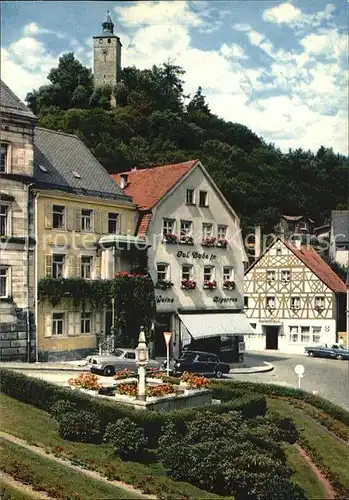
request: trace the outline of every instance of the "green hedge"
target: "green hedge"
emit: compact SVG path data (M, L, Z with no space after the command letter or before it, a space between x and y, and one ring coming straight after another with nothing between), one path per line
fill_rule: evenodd
M329 401L319 396L297 389L270 384L262 384L249 382L231 381L218 382L212 381L209 388L216 392L222 385L226 386L227 390L237 391L236 394L240 391L247 392L252 392L256 394L288 398L302 400L311 405L323 411L329 415L349 426L349 412Z
M92 396L55 385L34 377L29 377L21 373L5 369L0 369L1 384L2 390L7 395L25 403L30 404L46 411L50 412L54 404L60 400L66 400L75 404L77 409L91 412L100 420L103 431L109 423L113 423L118 419L128 417L144 429L144 433L151 447L156 446L163 425L171 420L179 427L184 423L194 418L197 411L208 411L216 413L223 413L234 410L239 411L247 418L251 418L261 415L265 415L266 409L266 401L263 395L240 391L235 391L230 388L225 389L219 385L217 389L213 389L213 396L218 399L222 399L224 403L215 405L207 405L197 408L178 410L170 412L140 411L96 396Z

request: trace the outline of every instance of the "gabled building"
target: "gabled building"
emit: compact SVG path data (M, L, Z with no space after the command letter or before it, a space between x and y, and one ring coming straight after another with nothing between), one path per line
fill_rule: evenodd
M345 305L347 287L340 278L324 261L313 248L309 246L293 245L278 238L251 266L245 273L245 312L255 333L246 338L246 347L250 350L262 350L269 349L289 353L303 353L305 345L326 343L330 345L338 341L338 332L344 332L346 328Z
M94 309L89 302L84 311L74 306L74 294L70 294L54 307L46 300L39 300L37 293L41 282L44 278L48 287L55 286L58 280L73 278L81 278L85 280L96 280L113 277L116 272L129 271L138 264L134 260L134 235L136 224L136 212L130 198L124 194L121 188L114 183L107 172L77 136L36 127L34 137L35 159L34 170L35 184L33 188L34 197L36 256L35 288L36 308L36 336L37 344L36 360L73 359L90 353L98 346L98 340L111 333L112 325L112 311L106 311L101 307Z
M312 235L315 227L315 222L308 217L301 215L281 215L280 219L278 223L275 228L275 231L278 236L288 238L292 235L295 234Z
M17 359L25 361L30 359L32 353L33 343L34 280L33 243L33 215L30 209L30 191L33 181L33 140L36 117L1 80L0 88L1 136L0 167L0 351L0 360L10 360Z
M173 332L171 347L173 354L178 355L184 345L197 342L209 349L221 349L223 345L227 351L238 352L238 345L243 335L252 331L243 312L243 297L244 263L247 259L241 235L239 218L217 187L205 168L199 160L139 170L133 170L114 175L114 179L133 200L138 208L137 236L149 242L148 259L149 271L156 287L157 316L155 326L155 349L157 356L165 353L163 331Z
M331 215L330 242L329 255L332 260L346 267L349 267L349 210L332 210Z

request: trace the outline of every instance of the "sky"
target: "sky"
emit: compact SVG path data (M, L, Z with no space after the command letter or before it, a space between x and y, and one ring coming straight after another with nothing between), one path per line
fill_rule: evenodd
M1 6L1 78L22 99L33 89L48 83L47 77L49 70L57 65L59 57L64 53L72 51L85 66L93 67L92 37L101 33L101 25L108 9L115 24L114 33L120 37L122 44L122 67L135 65L141 70L170 61L186 70L184 91L192 95L200 85L212 112L227 120L243 124L283 151L298 148L315 151L322 145L333 148L335 152L348 155L348 111L349 43L348 32L349 0L336 0L331 2L319 0L267 1L261 0L227 1L139 1L135 2L97 1L2 1Z

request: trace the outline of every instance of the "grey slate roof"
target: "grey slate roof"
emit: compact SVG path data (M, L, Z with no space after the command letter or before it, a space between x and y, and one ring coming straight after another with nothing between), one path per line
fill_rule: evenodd
M349 243L349 210L334 210L331 212L332 226L332 236L336 237L336 242Z
M131 198L125 195L119 185L114 182L104 168L77 136L38 127L36 127L34 134L34 177L36 186L48 189L57 189L84 195L97 196L103 198L111 198L126 201L131 201ZM76 172L80 177L75 176L73 172Z
M0 97L1 111L2 113L7 112L21 116L26 116L26 117L35 119L36 118L32 111L24 105L21 101L1 79L0 90Z

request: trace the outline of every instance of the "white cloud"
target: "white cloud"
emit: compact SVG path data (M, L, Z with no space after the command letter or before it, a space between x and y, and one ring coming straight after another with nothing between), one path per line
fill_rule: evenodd
M35 23L36 22L32 22L27 24L23 27L23 35L27 36L28 35L52 34L61 39L67 38L67 36L62 33L53 31L42 27Z
M252 29L250 25L248 24L240 23L238 23L233 26L235 30L244 32L249 31Z
M263 13L263 19L266 21L279 24L282 23L292 23L298 20L302 17L302 11L298 8L294 6L290 3L283 3L276 6L266 10Z
M248 57L242 47L235 43L233 43L229 45L224 43L221 47L220 50L220 54L222 54L225 58L239 60L244 60L248 59Z

